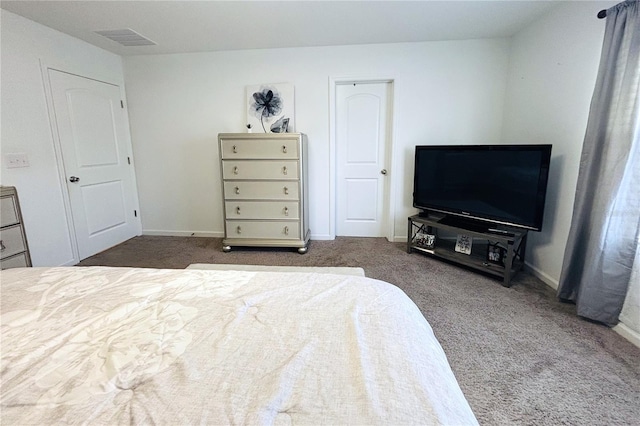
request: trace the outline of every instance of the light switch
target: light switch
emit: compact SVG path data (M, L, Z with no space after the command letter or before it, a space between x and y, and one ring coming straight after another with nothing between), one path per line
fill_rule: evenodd
M8 168L15 168L28 167L30 166L27 154L25 153L6 153L5 156L5 160Z

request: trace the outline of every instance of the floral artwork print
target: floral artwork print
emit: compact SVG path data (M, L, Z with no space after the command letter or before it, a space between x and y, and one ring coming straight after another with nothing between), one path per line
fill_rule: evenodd
M265 84L263 85L247 86L247 128L256 129L261 129L265 133L283 133L293 131L294 93L292 84Z
M264 118L268 119L277 115L282 111L282 106L283 102L278 91L274 88L265 87L260 91L253 93L253 102L251 105L251 109L255 116L259 118L263 129L266 132L264 125Z

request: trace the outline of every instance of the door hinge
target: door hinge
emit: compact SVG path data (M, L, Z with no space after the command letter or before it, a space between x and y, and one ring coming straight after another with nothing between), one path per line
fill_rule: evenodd
M131 164L130 157L127 157L128 164L130 165Z
M121 108L125 109L124 108L124 104L122 99L121 101Z
M134 216L137 217L137 210L134 210Z

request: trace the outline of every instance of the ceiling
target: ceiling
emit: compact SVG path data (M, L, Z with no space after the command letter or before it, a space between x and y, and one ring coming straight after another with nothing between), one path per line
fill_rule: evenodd
M60 31L122 56L229 50L427 41L509 37L558 5L562 1L429 1L148 1L4 1L0 3L1 8ZM126 47L99 35L94 31L130 29L153 41L156 45Z

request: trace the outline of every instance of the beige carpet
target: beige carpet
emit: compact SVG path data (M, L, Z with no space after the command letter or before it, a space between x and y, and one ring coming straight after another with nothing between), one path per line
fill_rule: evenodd
M83 261L81 265L131 266L182 269L193 263L363 268L367 277L385 280L401 288L418 306L431 325L447 356L458 381L480 423L488 425L640 425L640 350L607 327L580 319L575 314L575 306L558 302L552 289L528 274L517 274L511 288L502 287L499 281L417 253L408 254L404 244L388 242L380 238L338 238L333 241L312 241L308 253L304 255L288 249L234 249L229 253L221 252L221 239L211 238L140 236Z

